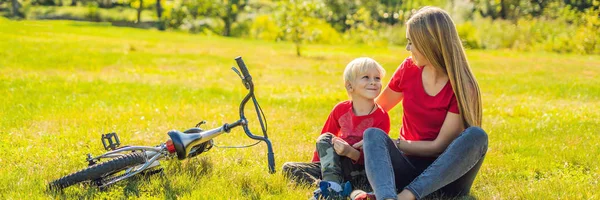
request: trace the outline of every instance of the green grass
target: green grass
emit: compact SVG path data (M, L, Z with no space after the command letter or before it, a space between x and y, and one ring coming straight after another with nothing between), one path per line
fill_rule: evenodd
M342 86L342 72L347 62L358 56L370 56L380 62L388 72L385 82L408 53L401 47L377 48L355 45L326 46L322 45L306 45L305 57L296 57L292 43L279 43L112 27L103 23L60 21L10 21L0 17L0 155L0 199L72 198L237 199L307 199L313 188L288 182L279 171L272 176L267 173L266 146L262 144L248 149L215 149L192 160L164 162L166 175L125 181L103 192L78 185L61 192L49 192L44 188L48 182L84 167L86 153L101 154L103 150L99 136L104 133L118 132L123 143L134 145L155 145L167 139L166 132L172 129L185 130L201 120L208 120L206 128L219 126L236 118L236 109L245 91L236 76L229 68L235 65L233 58L242 55L254 77L257 95L269 121L269 136L273 141L278 171L285 161L309 161L314 147L314 141L332 106L347 98ZM484 129L489 132L490 143L489 152L472 189L473 197L484 199L597 199L600 149L600 57L504 51L468 51L469 60L480 84L484 103ZM252 143L239 129L215 139L220 146ZM397 138L402 109L393 109L391 115L393 128L390 135Z

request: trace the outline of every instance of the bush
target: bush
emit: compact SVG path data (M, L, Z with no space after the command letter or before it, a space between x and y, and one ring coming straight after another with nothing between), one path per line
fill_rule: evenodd
M255 18L250 27L249 34L251 38L264 40L271 41L275 41L281 39L280 32L282 31L277 25L276 21L272 19L272 15L260 15Z
M328 23L324 19L310 18L305 18L304 21L308 24L306 27L305 37L309 43L332 44L336 44L341 42L341 37L339 33Z
M223 31L224 27L224 23L222 20L215 18L208 18L196 19L188 18L183 21L183 23L180 27L181 30L185 30L190 32L191 33L198 33L206 35L220 35Z
M457 25L457 31L460 38L465 48L476 49L477 49L481 48L480 43L481 45L480 37L476 27L472 25L474 24L470 21L465 22L465 23Z
M85 18L91 21L95 21L97 22L101 21L101 17L100 13L98 9L98 4L95 2L91 2L93 3L89 3L87 7L87 13L85 14Z
M251 20L244 20L242 21L235 22L232 24L231 31L231 36L234 37L248 37L249 32L252 25L253 24Z

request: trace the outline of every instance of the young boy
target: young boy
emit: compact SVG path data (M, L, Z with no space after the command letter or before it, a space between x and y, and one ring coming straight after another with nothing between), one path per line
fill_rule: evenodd
M364 188L369 186L364 169L364 162L362 150L362 144L363 132L368 128L378 128L388 133L390 128L389 115L375 103L374 99L380 94L382 86L381 80L386 71L374 60L370 58L356 58L348 64L344 72L344 84L350 99L339 103L334 107L325 124L317 141L312 163L284 163L283 171L298 181L316 181L320 178L319 187L314 193L315 199L329 199L348 196L352 189L352 185ZM343 187L342 182L346 182Z

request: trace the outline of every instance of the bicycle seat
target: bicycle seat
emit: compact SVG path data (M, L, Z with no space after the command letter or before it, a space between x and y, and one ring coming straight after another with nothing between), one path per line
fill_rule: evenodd
M176 151L178 159L181 160L185 159L187 156L192 147L200 143L203 137L201 134L197 134L183 133L179 131L175 130L170 130L168 134L172 141Z

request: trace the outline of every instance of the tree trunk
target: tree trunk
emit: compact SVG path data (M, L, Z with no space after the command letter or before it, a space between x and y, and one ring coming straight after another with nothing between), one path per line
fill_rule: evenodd
M300 48L301 48L299 43L296 43L296 52L298 57L301 57L301 52Z
M225 24L224 25L223 36L230 36L230 30L233 16L231 15L235 15L233 13L232 6L235 5L230 3L227 7L225 16L222 18Z
M143 0L139 0L139 6L137 10L137 19L136 23L141 23L141 15L143 8Z
M12 0L12 6L13 16L16 17L20 17L22 16L19 10L20 6L20 2L19 4L18 0Z
M231 32L231 23L232 25L231 19L230 17L226 17L225 19L224 17L224 23L225 23L224 25L223 36L230 36Z
M161 0L156 0L156 2L157 16L159 21L161 20L162 12Z
M295 34L294 38L294 42L296 47L296 52L298 57L301 57L301 47L302 39L301 41L300 31L298 27L294 29Z
M508 7L507 2L504 1L506 0L501 0L500 3L501 8L500 11L500 17L503 19L507 19L508 15L507 17L507 11Z
M72 0L70 6L76 6L77 5L76 0Z

